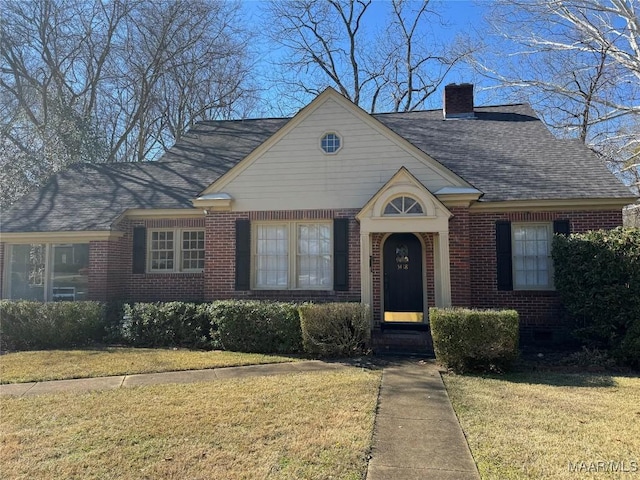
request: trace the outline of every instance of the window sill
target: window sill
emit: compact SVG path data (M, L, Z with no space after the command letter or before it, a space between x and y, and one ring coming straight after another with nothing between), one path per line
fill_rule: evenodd
M154 277L158 276L167 277L181 277L192 276L194 277L203 276L204 272L202 271L189 271L187 272L147 272L139 274L132 274L133 276L142 277Z
M517 296L556 296L558 292L554 289L515 289L511 291Z
M333 287L313 288L298 288L276 287L259 287L255 286L251 288L251 291L257 291L262 292L266 291L289 292L329 292L333 291Z

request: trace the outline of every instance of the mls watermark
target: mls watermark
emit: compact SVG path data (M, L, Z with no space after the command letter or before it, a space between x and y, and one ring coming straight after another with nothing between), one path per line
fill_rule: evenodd
M624 460L618 461L610 460L606 461L602 460L596 461L584 461L568 462L568 471L575 473L640 473L640 463L636 460Z

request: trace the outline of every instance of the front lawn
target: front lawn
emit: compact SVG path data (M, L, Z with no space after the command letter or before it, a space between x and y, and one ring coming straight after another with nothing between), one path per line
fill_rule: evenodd
M541 372L512 374L496 377L444 375L445 384L483 480L533 479L640 478L640 378L631 376L618 376Z
M0 417L0 462L3 478L92 479L265 479L362 479L365 475L371 439L381 372L350 368L344 370L183 385L164 385L76 394L69 393L18 398L2 398Z
M291 357L273 355L255 354L221 351L199 351L180 349L110 348L100 349L31 351L9 353L0 356L0 383L12 383L132 374L201 369L257 364L286 362L298 360Z

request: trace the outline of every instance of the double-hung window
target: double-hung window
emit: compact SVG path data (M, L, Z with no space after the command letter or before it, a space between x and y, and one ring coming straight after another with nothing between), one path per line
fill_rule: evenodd
M256 224L254 228L254 287L260 289L332 289L332 228L331 223L314 222L288 222L286 223L266 223Z
M514 289L526 290L533 289L553 289L553 273L551 255L551 242L553 231L551 224L512 224L513 285Z
M205 249L204 230L175 229L171 230L149 230L148 257L148 271L153 272L199 272L204 269L205 255Z

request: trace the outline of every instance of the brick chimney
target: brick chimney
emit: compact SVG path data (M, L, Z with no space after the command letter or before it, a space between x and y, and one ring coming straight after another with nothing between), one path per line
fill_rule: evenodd
M444 92L443 113L445 119L456 119L475 118L474 111L474 105L473 84L465 83L459 84L449 84L445 86Z

